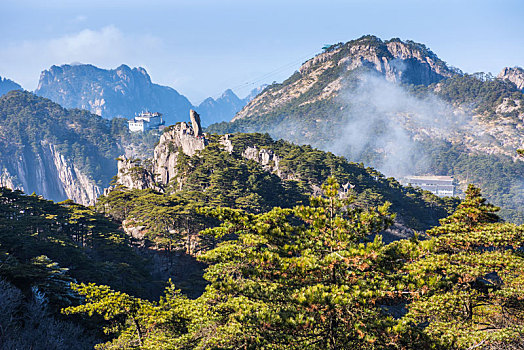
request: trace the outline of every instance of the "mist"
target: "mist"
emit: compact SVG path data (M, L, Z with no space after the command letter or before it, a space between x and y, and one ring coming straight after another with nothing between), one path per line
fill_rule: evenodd
M356 85L339 94L337 102L344 106L344 115L342 119L342 127L336 132L332 142L325 143L322 148L347 157L351 161L363 161L376 168L388 176L398 177L410 174L424 174L429 164L429 160L417 141L428 138L435 140L447 138L465 125L472 118L463 111L454 108L431 93L426 94L422 97L415 96L400 85L388 81L377 74L365 73L360 76Z

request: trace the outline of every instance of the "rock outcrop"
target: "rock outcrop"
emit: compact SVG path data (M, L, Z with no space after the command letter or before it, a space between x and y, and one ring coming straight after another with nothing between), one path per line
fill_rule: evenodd
M345 86L342 76L350 71L361 69L373 72L384 77L391 82L420 85L429 85L459 74L456 70L449 67L430 50L422 44L396 39L385 41L373 36L366 36L343 44L335 45L305 62L294 75L274 88L268 87L248 104L234 117L233 121L245 118L249 118L266 113L273 113L289 104L307 94L311 94L311 99L302 102L302 106L320 100L331 100L337 97Z
M122 65L115 69L109 70L101 69L91 65L64 65L60 66L53 66L48 70L42 71L38 86L34 93L50 99L67 108L79 108L88 110L105 118L122 117L131 117L143 110L161 111L166 121L172 124L184 118L192 107L188 99L170 87L154 84L145 69L140 67L132 69L126 65Z
M191 123L194 133L195 136L200 137L202 136L202 130L200 116L195 110L190 110L190 117Z
M122 185L130 189L140 189L155 188L155 181L154 176L150 168L140 159L128 159L125 155L118 158L118 164L117 183Z
M274 173L278 176L282 178L282 173L279 167L279 161L280 159L271 149L261 148L260 149L255 146L250 146L245 149L242 153L242 157L253 160L262 165L262 166L266 171Z
M44 198L59 201L70 199L78 203L86 205L92 205L101 193L101 188L91 179L84 174L58 151L54 145L43 140L36 150L27 150L17 157L13 159L6 157L1 157L0 162L3 167L2 174L0 177L0 185L13 189L18 189L28 193L36 193L43 196Z
M199 151L204 149L207 143L205 136L196 134L195 130L187 122L181 122L165 130L159 142L154 151L153 166L153 170L157 177L156 180L160 183L166 185L176 174L176 164L179 150L189 156L193 156Z
M509 67L505 67L497 76L497 78L501 79L508 80L516 85L518 89L519 89L524 91L524 69L519 67L515 67L511 68Z
M231 154L233 152L234 148L234 147L231 141L230 136L229 134L224 134L219 140L219 144L223 146L223 149L227 152Z
M202 134L199 117L195 111L191 110L190 117L192 121L192 125L185 122L178 123L165 129L157 145L154 150L153 158L148 160L128 159L125 155L118 157L118 165L117 184L123 185L130 189L142 189L151 188L161 191L163 186L167 185L177 174L176 166L180 151L189 156L194 156L199 151L204 149L208 142L205 134ZM104 191L105 195L114 188L113 186Z

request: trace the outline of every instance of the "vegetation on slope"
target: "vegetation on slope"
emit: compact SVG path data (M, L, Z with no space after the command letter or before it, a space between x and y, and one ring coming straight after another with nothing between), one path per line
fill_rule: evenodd
M119 225L90 209L68 201L57 204L34 195L25 195L19 192L0 187L0 275L25 292L35 287L49 298L52 305L65 306L75 301L75 297L68 291L68 285L73 279L107 284L117 289L131 292L138 295L148 296L147 287L140 284L149 279L146 262L133 251L131 238L119 229Z
M406 226L418 230L424 230L438 223L438 219L444 217L453 210L457 203L456 199L446 198L440 198L426 191L421 191L408 187L401 186L394 178L387 178L375 169L365 166L361 163L348 162L344 157L337 156L332 153L319 150L307 145L296 145L283 140L273 141L268 134L235 134L230 136L234 149L243 150L247 146L265 147L275 152L279 157L279 167L284 176L297 177L301 188L307 188L305 194L309 195L313 194L312 187L318 187L327 180L330 175L342 184L349 184L347 196L355 196L356 203L362 207L375 206L385 201L393 203L391 209Z
M315 100L314 96L319 96L324 87L338 77L342 77L349 91L355 87L358 81L358 76L368 70L360 68L349 72L330 74L330 70L326 70L312 89L298 98L271 110L253 114L233 122L214 124L207 128L208 132L222 133L239 132L267 132L276 137L303 144L308 143L321 149L330 150L337 139L345 136L340 133L350 121L347 110L351 110L352 101L345 103L334 95L327 99ZM454 176L464 184L472 181L483 189L487 197L494 203L503 207L502 217L516 223L524 223L524 214L521 204L524 200L522 185L524 169L524 162L513 159L509 156L495 153L489 154L471 150L458 144L458 140L449 140L426 136L417 135L418 141L404 140L412 143L419 153L424 155L424 163L416 164L414 158L412 169L416 169L420 175L433 174ZM513 83L492 78L481 73L473 75L456 75L429 86L419 85L404 86L410 94L421 99L434 95L451 104L482 116L482 122L495 123L501 118L506 118L505 124L509 123L518 131L522 122L518 116L524 114L524 95ZM377 124L372 134L363 146L360 153L352 154L351 161L360 162L377 168L381 167L384 157L383 150L373 148L377 139L387 138L389 129ZM272 87L277 90L289 85L293 81L285 81L281 85ZM506 111L496 109L504 102L511 108ZM497 146L504 141L491 139ZM472 140L483 135L471 135ZM291 80L301 78L297 76Z
M0 97L0 149L5 156L18 157L24 152L37 152L42 141L50 143L56 146L58 151L74 164L81 171L89 177L93 178L98 185L107 186L116 171L116 158L123 153L123 148L133 145L138 148L137 153L142 155L151 153L153 144L158 140L158 136L147 134L130 134L127 127L127 120L120 118L110 121L83 110L75 109L68 110L49 100L25 91L14 91Z
M434 237L427 241L405 240L385 245L378 236L371 242L368 237L392 223L387 205L363 209L338 196L339 184L331 177L323 188L324 196L312 198L310 206L298 206L291 209L275 208L267 213L253 214L226 208L207 209L202 212L220 219L224 224L205 232L218 238L233 234L235 239L225 241L200 257L210 264L205 276L209 283L203 295L195 300L186 299L172 284L159 302L151 302L102 286L81 283L73 288L87 299L85 304L67 308L66 313L99 314L113 325L105 330L116 337L101 346L105 349L136 348L148 349L237 348L310 349L470 349L476 347L485 349L516 348L522 345L524 305L522 300L524 261L519 251L524 245L524 227L501 222L492 205L487 204L476 187L468 188L466 199L452 215L442 221L440 226L427 232Z
M118 220L126 220L126 226L143 226L144 237L150 244L169 251L181 246L188 252L194 253L212 246L213 242L206 242L207 238L197 235L198 231L217 223L202 218L197 209L206 206L228 207L245 210L251 213L259 213L268 211L275 207L289 208L306 202L309 195L313 194L328 177L332 176L348 187L344 195L355 198L355 205L365 208L378 205L387 200L392 203L392 211L398 214L398 221L411 229L424 230L437 224L439 219L449 214L457 204L457 199L438 197L430 193L402 186L393 178L387 178L372 168L366 168L361 164L349 163L344 158L306 146L297 146L284 141L274 141L266 134L237 134L229 136L234 148L232 154L226 152L218 142L218 135L213 135L210 145L191 158L179 151L176 166L176 175L164 189L163 193L152 190L130 190L123 187L118 187L105 196L100 197L96 209ZM281 177L265 170L257 162L245 158L242 154L246 147L254 147L271 149L279 158L278 166Z

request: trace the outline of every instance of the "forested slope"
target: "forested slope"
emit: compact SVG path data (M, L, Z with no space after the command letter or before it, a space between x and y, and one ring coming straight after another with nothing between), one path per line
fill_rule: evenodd
M463 194L469 182L482 187L488 199L505 208L501 215L506 219L518 223L524 222L523 204L524 162L517 157L516 149L523 147L524 113L524 94L513 82L482 73L465 74L449 66L422 44L394 39L384 41L372 36L365 37L335 45L304 63L301 68L286 80L269 86L252 101L229 123L220 123L209 126L207 131L213 133L250 132L268 132L276 139L280 138L300 144L308 144L375 168L388 175L398 178L407 175L450 175L458 181Z

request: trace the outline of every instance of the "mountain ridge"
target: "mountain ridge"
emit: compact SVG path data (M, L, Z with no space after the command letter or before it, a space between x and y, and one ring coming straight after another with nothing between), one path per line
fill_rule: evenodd
M38 86L34 93L40 96L45 97L67 108L80 108L109 119L116 117L130 118L142 111L148 110L162 113L168 124L173 124L184 119L191 109L196 109L200 111L205 125L229 120L255 96L251 96L257 89L253 90L245 99L241 99L229 88L216 100L210 97L206 99L196 107L185 97L173 88L153 83L150 76L144 68L140 67L131 68L123 64L114 69L103 69L90 64L66 64L60 66L54 65L41 73Z
M129 118L144 110L161 111L168 122L174 122L187 114L192 107L188 99L172 88L152 83L151 79L145 69L140 67L132 69L124 64L114 69L107 70L88 64L72 65L53 66L48 70L44 70L41 74L39 83L35 93L40 96L46 97L67 108L79 108L88 110L105 118L122 117Z
M515 150L523 147L524 113L524 94L510 78L518 82L518 69L514 69L505 79L482 73L466 74L444 62L424 45L407 40L393 39L385 41L373 36L365 36L359 39L333 45L304 63L298 71L282 82L270 85L239 112L231 122L211 125L207 129L211 133L266 132L276 139L280 138L300 144L307 144L344 156L351 161L362 162L391 176L420 175L432 174L454 176L464 191L467 183L472 181L486 189L487 197L496 204L520 212L506 216L524 220L524 215L519 204L524 200L522 189L523 177L508 174L524 173L524 163ZM505 183L495 174L497 166L507 172Z
M3 77L3 79L0 75L0 96L1 96L13 90L23 90L23 88L17 83L7 78Z

